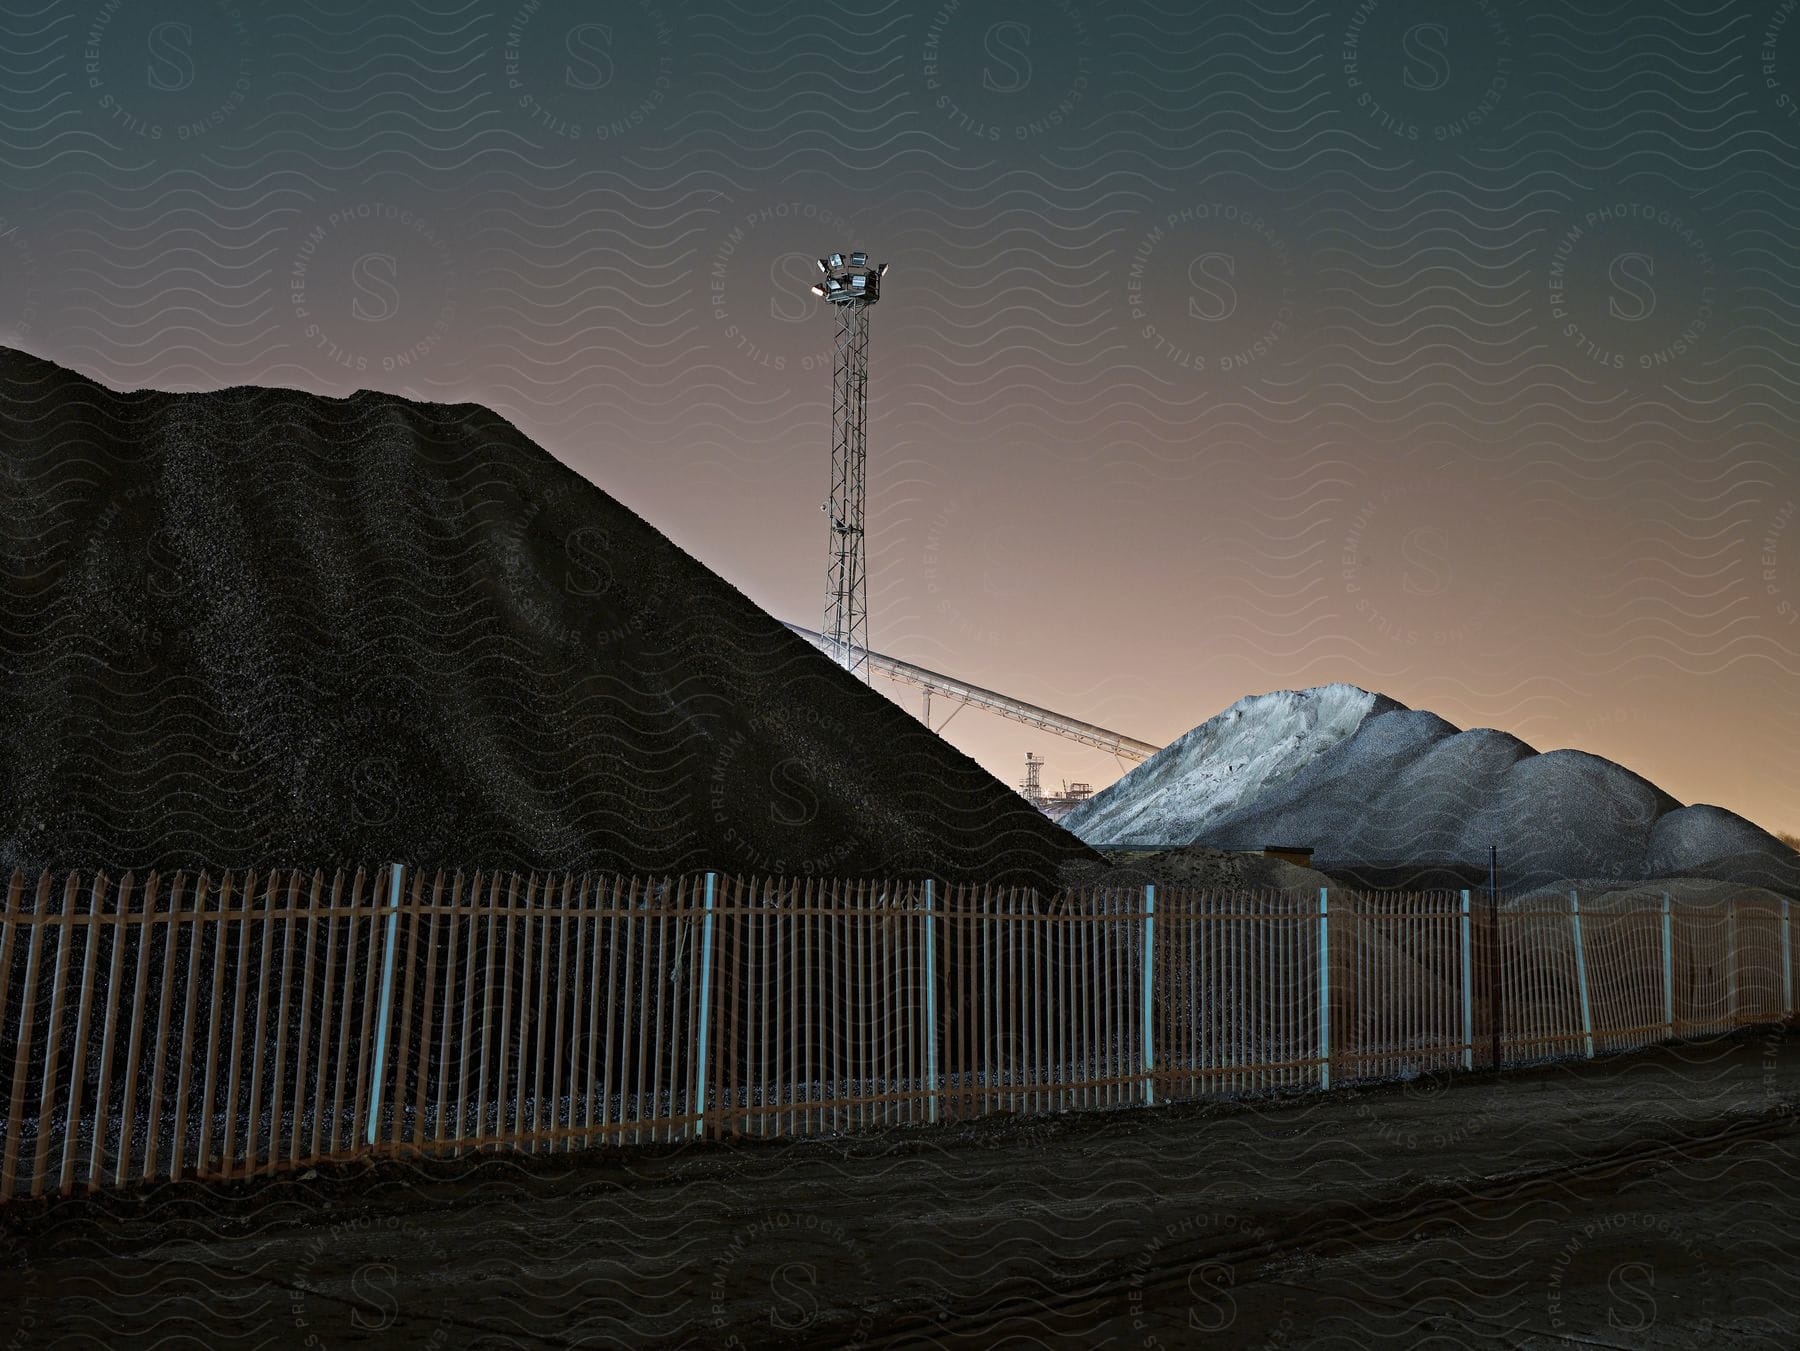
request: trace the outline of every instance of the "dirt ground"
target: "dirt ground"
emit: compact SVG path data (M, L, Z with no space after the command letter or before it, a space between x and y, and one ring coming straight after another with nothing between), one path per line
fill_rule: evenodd
M1668 1348L1800 1345L1800 1037L1764 1033L1578 1064L1267 1101L997 1120L825 1141L671 1146L638 1151L381 1166L208 1189L179 1185L11 1211L0 1231L0 1346L650 1346L1557 1347Z

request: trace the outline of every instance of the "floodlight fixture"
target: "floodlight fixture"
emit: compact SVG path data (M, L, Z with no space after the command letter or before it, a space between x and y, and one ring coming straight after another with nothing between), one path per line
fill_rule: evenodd
M835 305L860 307L876 303L880 296L880 278L886 272L887 264L871 265L867 251L856 250L849 252L833 252L820 260L825 272L822 282L825 288L823 296Z

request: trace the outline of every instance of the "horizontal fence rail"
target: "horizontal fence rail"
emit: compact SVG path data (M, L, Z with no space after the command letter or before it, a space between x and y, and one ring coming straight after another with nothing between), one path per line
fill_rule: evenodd
M1243 1095L1595 1054L1788 1018L1795 1005L1789 904L1774 899L1705 905L1500 900L1466 892L1229 894L1178 888L1038 892L916 881L422 873L391 865L346 872L11 877L0 922L0 1200L185 1177L231 1179L355 1157L445 1155L496 1148L542 1151L709 1136L804 1136L891 1125Z

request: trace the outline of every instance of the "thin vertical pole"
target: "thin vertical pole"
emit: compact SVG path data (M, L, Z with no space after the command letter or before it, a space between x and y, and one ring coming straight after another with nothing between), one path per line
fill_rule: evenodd
M457 965L464 878L459 868L453 876L450 902L442 1021L438 1062L438 1079L435 1103L435 1140L440 1144L447 1139L449 1111L448 1091L453 1063L458 1073L458 1101L462 1100L460 1076L467 1057L467 1034L458 1045L454 1062L451 1054L452 1030L457 1010ZM469 985L464 981L461 996L465 1027L469 1000ZM473 907L471 907L471 949L473 945ZM460 1138L460 1130L454 1138Z
M1199 957L1203 967L1204 1023L1201 1034L1202 1064L1207 1073L1204 1082L1208 1092L1221 1092L1225 1088L1222 1075L1223 1057L1220 1028L1230 1017L1222 974L1223 934L1224 930L1222 898L1216 893L1208 892L1202 895L1204 922Z
M236 1147L237 1106L242 1077L244 1003L249 972L248 958L251 936L251 912L256 873L253 869L246 876L241 892L241 918L238 929L238 954L233 985L232 1017L226 1095L222 1104L225 1114L225 1129L221 1149L220 1176L226 1178L231 1176ZM272 886L272 872L266 880Z
M133 887L133 875L128 871L116 892L111 959L107 981L99 1080L94 1104L95 1118L87 1170L88 1192L94 1192L101 1184L105 1141L109 1133L111 1071L113 1066L122 959L127 932L126 924ZM144 922L138 927L140 958L147 946L149 935L149 902L154 899L152 893L146 895ZM129 1114L120 1113L120 1155L129 1153L131 1135ZM140 992L131 1004L129 1033L135 1033L142 1021ZM65 1186L71 1180L65 1159ZM98 925L89 942L98 939ZM139 961L139 982L141 987L142 960ZM153 873L150 886L155 887Z
M65 1118L64 1144L59 1177L59 1193L68 1196L73 1186L75 1156L82 1118L86 1058L95 981L96 956L102 935L100 920L106 888L105 873L96 874L90 893L87 932L85 940L76 1028ZM104 1131L103 1104L98 1104L93 1127L97 1135ZM115 896L116 902L122 905L127 897Z
M130 1037L124 1079L124 1101L121 1114L120 1147L114 1175L114 1185L122 1185L131 1166L132 1126L136 1118L135 1111L143 1033L150 1018L144 996L149 955L155 930L152 926L158 898L158 874L153 870L148 881L144 903L144 921L140 937L136 975L131 1003ZM156 1035L160 1040L167 1015L169 986L165 975L162 1000L159 1005ZM172 967L165 952L165 973ZM153 1126L147 1133L147 1140L157 1134ZM166 938L172 938L174 929L170 924ZM152 1124L158 1120L153 1112L148 1119ZM0 975L0 990L4 989L4 975Z
M645 883L643 918L641 926L634 924L634 930L641 927L643 940L636 948L635 996L637 1008L633 1089L632 1144L641 1143L644 1135L643 1123L647 1118L645 1105L648 1099L646 1073L650 1050L649 1032L652 1016L648 1003L648 992L650 988L650 953L652 938L652 917L660 896L666 891L666 884L651 879Z
M934 882L928 879L924 885L924 975L926 1018L925 1038L926 1044L926 1080L929 1120L934 1123L938 1121L940 1092L937 1032L936 984L936 965L933 916ZM1784 901L1784 927L1786 910Z
M497 934L501 910L499 893L500 879L497 871L491 875L486 910L486 939L483 955L483 988L475 1105L476 1109L473 1137L478 1140L484 1134L489 1080L489 1062L494 996L494 961L496 950L504 940L504 958L501 964L507 999L510 998L512 931L512 890L509 885L504 934ZM497 1078L504 1080L504 1056L496 1067ZM502 1100L504 1089L499 1089L494 1097L497 1103ZM465 1138L459 1117L458 1138ZM503 1020L507 1017L505 1010L510 1005L503 1003ZM475 889L479 895L479 872ZM496 1135L500 1131L496 1118Z
M213 1110L218 1066L220 1031L220 997L224 981L225 956L227 951L232 878L227 870L221 877L212 981L209 991L209 1009L206 1058L202 1088L201 1120L195 1165L195 1176L204 1177L210 1164L213 1129ZM255 874L251 874L244 889L244 906L248 906L248 893Z
M762 1111L756 1123L758 1136L768 1137L777 1126L771 1087L771 1062L770 1035L772 1008L779 1009L779 993L771 999L771 896L773 880L765 877L758 883L753 879L749 894L749 902L754 908L755 924L751 930L757 955L760 1034L758 1052L758 1102Z
M669 969L669 919L672 906L678 912L681 904L687 900L687 880L685 876L679 879L664 878L656 909L654 975L648 963L650 950L647 934L646 955L645 993L654 1000L653 1037L649 1045L648 1071L649 1141L655 1143L658 1123L665 1125L665 1139L671 1139L673 1132L660 1118L663 1059L663 1037L666 1018L664 994L668 981L664 974Z
M344 875L342 867L334 869L327 927L324 987L320 1018L320 1063L315 1088L315 1116L308 1157L320 1158L321 1123L326 1121L325 1108L328 1077L333 1087L329 1123L324 1135L324 1146L327 1152L335 1151L341 1107L346 1041L347 1013L339 1015L335 1053L331 1049L329 1021L335 1008L334 993L337 969L336 952L340 927L345 932L346 949L354 944L355 924L354 908L359 882L352 878L352 890L345 907L348 912L340 925L339 901L343 891ZM346 990L349 986L349 961L347 957L344 965Z
M517 1053L512 1062L516 1068L515 1086L510 1096L513 1113L510 1129L505 1128L503 1116L501 1135L508 1143L518 1144L527 1133L524 1107L527 1097L530 1068L528 1052L535 1013L532 1001L534 933L536 916L531 904L536 896L537 877L534 870L528 874L521 925L519 998L517 1004ZM510 1037L505 1042L510 1056L512 1043ZM502 1112L509 1098L502 1096Z
M822 1105L831 1096L823 1090L826 1079L826 1011L828 1000L829 959L826 946L825 913L828 897L836 886L822 878L807 878L802 909L801 940L807 954L804 963L805 987L802 993L802 1016L807 1028L803 1038L806 1062L807 1101L816 1105L802 1117L808 1133L821 1133L827 1129L826 1110Z
M545 1144L539 1131L545 1104L543 1076L547 1034L551 1020L549 1005L550 993L551 911L555 903L555 875L547 872L541 896L537 943L538 961L535 997L530 993L529 983L521 993L520 1092L525 1088L524 1070L527 1046L533 1044L528 1032L535 1025L535 1041L531 1056L531 1081L530 1096L533 1110L527 1127L521 1105L518 1132L528 1140L524 1147L535 1153Z
M637 884L635 879L631 882L628 896L622 901L623 879L615 874L612 882L607 920L607 950L608 956L605 1034L600 1103L600 1125L606 1128L610 1119L615 1066L619 1072L620 1106L617 1122L623 1122L625 1115L625 1068L628 1058L630 1023L630 1007L621 1005L618 980L621 957L619 937L620 918L623 913L627 944L632 933L630 907L634 904ZM600 1139L622 1144L625 1137L621 1131L608 1136L603 1129ZM629 999L630 961L627 952L624 967L627 986L624 998ZM622 1021L623 1027L616 1038L615 1031Z
M48 900L50 893L50 874L46 871L41 875L32 917L18 1022L10 1104L7 1118L4 1155L0 1157L0 1202L14 1195L16 1165L24 1116L25 1094L36 1005L36 991L43 964L41 960L43 937L49 927ZM58 932L58 942L67 928Z
M771 963L775 1009L773 1013L774 1040L771 1073L774 1082L772 1103L777 1109L771 1120L771 1134L798 1137L806 1132L800 1104L808 1099L802 1088L802 1055L807 1022L801 997L804 956L802 945L804 917L796 913L804 906L804 885L799 878L771 877L765 884L765 899L770 925Z
M1489 975L1490 1028L1493 1068L1498 1069L1503 1065L1503 1033L1501 935L1498 901L1497 874L1497 845L1490 845L1490 871L1489 906L1491 933L1488 965Z
M593 1144L596 1138L592 1132L596 1087L598 1083L601 996L599 982L603 944L600 910L604 908L607 889L603 875L595 875L591 888L584 875L581 903L585 910L587 897L593 897L592 960L587 1000L581 999L582 972L589 968L578 962L576 1009L587 1009L586 1055L583 1097L583 1131L580 1144ZM588 918L585 914L581 920L577 947L578 957L586 948ZM571 1139L569 1149L577 1148L577 1140Z
M721 1033L725 1039L719 1080L726 1114L721 1118L721 1134L727 1129L733 1138L743 1135L747 1117L738 1113L742 1051L747 1049L743 1038L745 1015L744 949L747 927L743 922L743 879L740 873L734 880L732 906L737 912L729 946L720 939L721 959L728 969L721 976ZM745 1114L751 1105L746 1073L742 1074Z
M870 1089L875 1025L871 997L870 958L874 936L871 930L873 907L879 903L876 884L866 881L855 888L856 905L849 930L855 941L849 946L850 970L849 1007L852 1011L853 1039L851 1043L852 1097L861 1100L852 1110L851 1125L857 1127L867 1123L872 1105L866 1102Z
M23 893L24 876L16 867L10 877L4 914L0 916L0 1016L9 1007L7 997L10 981L11 963L8 959L9 952L16 952L16 944L24 926L17 906ZM10 1129L13 1118L8 1117L5 1124Z
M52 982L44 1066L39 1097L40 1119L31 1169L30 1196L37 1197L43 1191L55 1109L54 1093L61 1048L63 1015L70 953L75 931L71 920L74 913L74 900L79 884L79 873L70 872L65 882L62 921L58 931L56 960Z
M1144 895L1143 963L1142 972L1142 1025L1141 1030L1145 1102L1151 1105L1155 1104L1154 1080L1155 1067L1152 1012L1155 885L1146 885Z
M380 896L379 873L369 878L367 941L363 955L360 989L365 995L354 1002L360 1006L360 1017L356 1022L354 1050L354 1081L351 1086L348 1115L344 1121L344 1149L354 1152L359 1122L364 1121L368 1099L368 1074L379 1029L375 1021L379 1001L368 998L366 993L376 988L379 955L381 947L380 912L383 904ZM347 972L345 995L351 990L350 979Z
M582 1014L588 1009L590 1026L592 1010L597 1008L597 1001L584 999L587 966L584 959L587 947L589 875L584 871L576 884L575 908L576 916L573 960L570 964L573 973L574 999L569 1018L568 1063L568 1104L562 1148L566 1151L577 1148L576 1106L582 1094L581 1053L583 1042ZM587 1101L591 1109L591 1071L586 1080ZM561 1046L562 1010L559 1003L558 1042ZM553 1086L553 1102L560 1104L561 1096L559 1089ZM563 1062L559 1051L557 1076L560 1084ZM591 1123L591 1110L581 1129ZM562 982L559 974L558 992L560 997ZM569 893L565 883L565 905ZM591 1049L591 1034L587 1043Z
M405 973L400 1002L400 1022L394 1080L393 1119L389 1135L390 1148L401 1146L406 1129L406 1082L411 1059L414 995L418 965L418 940L423 921L422 874L412 878L408 930L404 967ZM415 1067L422 1091L430 1060L430 1032L428 1024L421 1031L419 1064ZM415 1112L411 1128L413 1142L422 1141L423 1108ZM441 895L442 873L440 868L435 876L432 903L434 910ZM436 971L431 948L428 942L425 964L429 972ZM431 997L429 982L426 987L425 1002L428 1011ZM397 936L391 922L390 935Z
M1464 888L1460 894L1461 903L1460 912L1463 1065L1465 1069L1473 1069L1473 1017L1471 903L1470 891Z
M1319 897L1318 958L1318 982L1320 1086L1324 1089L1330 1088L1331 1028L1330 1019L1330 965L1328 888L1321 888Z
M543 892L537 892L535 873L527 883L527 905L535 897L538 902L537 919L527 918L524 925L519 1015L518 1067L514 1132L520 1147L535 1153L540 1145L537 1135L543 1104L542 1075L546 1028L548 1017L546 1005L550 948L550 909L553 904L555 876L546 871ZM529 1098L533 1110L529 1121L524 1114L529 1070ZM532 952L537 952L537 966L532 967Z
M708 1074L708 1043L711 1005L710 994L714 929L715 874L709 871L705 876L700 983L700 1002L697 1046L694 1135L701 1138L705 1133L706 1093Z
M975 1039L976 1054L980 1068L980 1084L979 1113L984 1114L994 1110L996 1091L994 1032L996 1025L995 1007L998 981L992 918L996 900L990 883L983 891L979 932L979 971L980 988L977 993L977 1008L980 1020L979 1033Z
M1664 1019L1667 1030L1667 1038L1672 1041L1675 1036L1675 1023L1672 955L1672 914L1669 894L1665 892L1662 898L1662 939Z
M180 1049L176 1105L178 1109L172 1146L169 1177L173 1181L181 1176L184 1165L187 1133L191 1112L189 1097L193 1059L192 1052L198 1018L196 999L201 960L200 948L206 930L202 913L207 892L208 878L203 870L196 882L194 921L191 926L188 968L188 983L185 997L182 1044ZM229 893L229 873L221 882L220 910L226 909ZM205 1084L211 1084L212 1034L209 1030ZM209 994L209 1003L216 1017L217 965L215 961L214 981ZM214 925L220 944L224 935L224 920L218 919Z
M699 982L693 978L701 954L698 938L699 923L689 917L702 888L690 891L684 879L674 930L675 944L670 963L668 1068L669 1086L668 1139L674 1139L677 1132L673 1119L685 1112L698 1118L692 1088L684 1098L680 1092L695 1069L692 1056L696 1048L694 1029ZM741 904L742 874L733 879L733 895L726 899L728 904ZM720 1072L717 1087L723 1091L727 1076ZM735 1047L728 1041L726 1060L731 1060ZM735 1093L724 1097L727 1104L735 1101ZM723 960L725 945L722 938L719 944ZM729 1007L727 1000L720 999L721 1007ZM721 994L725 976L721 973ZM683 1017L688 1020L684 1030Z
M163 984L157 1019L157 1039L150 1053L150 1096L147 1117L148 1125L141 1177L146 1180L153 1177L161 1131L162 1105L166 1072L164 1066L170 1055L170 1015L175 979L175 957L180 927L178 923L184 873L178 870L171 887L170 908L165 935ZM115 1181L123 1183L124 1177L122 1173ZM187 927L198 929L197 922Z
M298 870L290 870L288 879L287 914L283 927L282 964L279 979L279 1007L276 1019L275 1053L270 1082L270 1128L267 1144L267 1166L272 1171L278 1166L283 1114L285 1077L287 1061L287 1033L292 992L292 954L294 945L295 919L293 913L296 906L299 883ZM260 1119L257 1095L253 1084L250 1130L256 1132ZM272 906L263 937L266 952L274 928ZM260 1048L264 1028L259 995L258 1043ZM297 1110L294 1127L298 1128L299 1115Z
M554 1005L554 1025L551 1055L551 1087L548 1106L548 1129L551 1134L546 1147L553 1152L557 1147L557 1115L562 1103L562 1075L564 1060L564 1032L569 944L570 889L575 878L566 870L562 882L557 934L556 980L552 991L547 991ZM564 1119L565 1132L573 1125L574 1077L570 1075L570 1112ZM576 980L579 985L581 967L577 951L575 964ZM566 1146L570 1137L566 1132L561 1140ZM580 908L581 897L577 893L576 910ZM540 1057L543 1033L540 1023ZM580 938L578 917L577 924L577 945ZM547 937L549 922L546 914L545 927ZM571 1041L575 1034L571 1029Z
M1790 941L1790 902L1786 899L1781 899L1781 957L1783 992L1783 1002L1782 1007L1784 1016L1791 1012L1793 1007L1791 950Z
M1591 1059L1594 1055L1594 1041L1587 969L1585 964L1581 920L1577 891L1572 889L1569 895L1571 906L1571 919L1574 956L1577 978L1585 1057Z
M375 1051L366 1129L366 1141L371 1147L376 1143L381 1102L397 943L397 932L404 866L396 863L391 865L389 909Z
M979 916L985 900L986 886L978 899L971 883L958 889L963 901L963 921L960 931L961 978L959 996L961 1092L958 1096L958 1115L965 1118L977 1115L976 1050L980 1011L979 993L977 989L979 948L978 933Z
M251 1060L250 1096L244 1136L244 1176L251 1176L255 1171L261 1114L261 1093L267 1023L269 959L272 944L273 914L278 873L272 870L265 881L264 911L260 925L256 931L259 949L258 984L255 1019L250 1048ZM226 1167L231 1167L232 1151L227 1149ZM234 1121L237 1098L233 1096L233 1117Z
M306 1082L310 1066L312 989L317 949L317 925L322 875L316 868L312 876L307 912L304 963L298 1002L300 1021L296 1046L293 1082L293 1125L289 1135L289 1164L297 1164L301 1156L302 1127L306 1116ZM321 1019L321 1072L324 1058L323 1023ZM314 1078L315 1088L323 1074Z

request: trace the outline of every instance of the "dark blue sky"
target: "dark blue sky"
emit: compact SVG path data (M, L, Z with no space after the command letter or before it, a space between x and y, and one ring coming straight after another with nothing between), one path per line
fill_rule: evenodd
M1152 740L1169 739L1246 693L1348 679L1454 720L1613 756L1687 800L1717 801L1776 829L1800 827L1796 417L1800 323L1800 22L1795 2L1589 5L1340 0L1285 4L940 4L244 3L50 0L0 15L0 335L115 383L197 388L249 381L489 402L781 616L813 624L823 604L830 322L804 293L812 255L859 246L894 264L873 334L871 638L876 647ZM1049 756L1048 779L1108 780L1112 762L969 714L947 733L1011 779L1029 747Z

